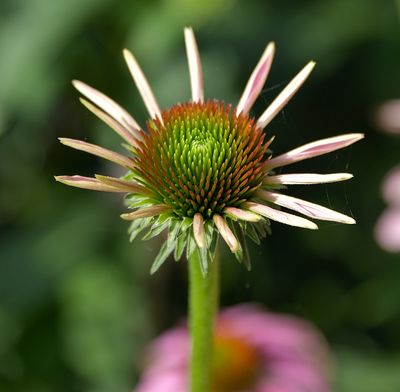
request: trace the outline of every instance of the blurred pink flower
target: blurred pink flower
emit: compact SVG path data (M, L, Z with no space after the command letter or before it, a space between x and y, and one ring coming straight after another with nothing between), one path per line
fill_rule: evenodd
M382 195L384 199L389 205L379 218L375 226L375 238L379 245L385 250L389 252L400 252L400 166L396 166L387 173L382 185Z
M386 132L391 133L400 134L400 99L394 99L392 100L388 100L378 107L375 118L376 125L382 130Z
M221 312L217 320L213 369L213 392L327 392L331 390L329 384L329 373L330 357L325 341L316 329L308 322L292 316L269 313L254 305L246 304L229 308ZM189 350L189 340L188 331L183 325L164 333L152 343L149 349L146 366L140 382L135 389L136 392L187 392L187 377Z

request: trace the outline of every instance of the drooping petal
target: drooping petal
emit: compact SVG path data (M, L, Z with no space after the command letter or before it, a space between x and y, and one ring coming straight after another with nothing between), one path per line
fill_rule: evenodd
M123 126L135 137L140 137L141 129L136 121L127 111L114 101L110 98L99 91L88 85L82 82L77 80L73 80L72 83L75 88L83 95L86 97L106 113L113 118Z
M123 53L124 57L127 64L132 77L137 87L151 118L158 118L162 123L162 118L160 109L148 82L145 76L135 58L132 53L128 50L124 48Z
M194 215L193 222L193 232L195 240L199 248L203 248L205 244L204 233L204 224L202 216L199 212Z
M238 116L241 113L246 114L249 112L252 106L259 95L264 85L270 70L271 65L273 60L275 49L275 44L272 42L268 44L268 45L264 51L262 56L259 61L251 75L248 81L244 91L241 97L237 106L236 113Z
M240 249L240 245L239 242L229 227L224 218L217 214L213 214L213 220L219 232L229 247L232 252L235 253Z
M201 61L199 52L194 33L191 27L185 27L184 32L185 42L188 62L190 78L191 85L192 97L193 102L203 102L204 98L203 80L202 71Z
M266 167L268 170L275 168L284 166L303 160L329 153L348 146L364 138L364 134L358 133L353 133L327 138L312 142L302 146L276 157L266 162Z
M264 200L269 201L280 206L291 209L304 215L316 219L337 222L347 224L354 224L356 223L354 219L350 217L317 204L306 201L290 196L285 195L275 192L261 190L257 190L256 195Z
M170 211L171 209L169 206L165 205L154 205L152 206L139 208L133 212L121 214L121 218L128 221L140 218L148 217L158 215L162 213Z
M257 222L261 220L262 218L261 216L253 212L246 210L234 207L226 207L223 212L228 215L232 216L240 220L251 222Z
M293 226L305 228L315 230L319 227L313 222L303 218L278 210L262 204L251 202L247 202L243 204L244 207L265 217L272 220L285 224Z
M273 185L277 184L290 185L298 185L319 184L337 182L346 180L350 179L354 176L349 173L337 173L327 174L305 173L296 173L292 174L284 174L272 176L266 175L263 180L263 184L269 184Z
M94 178L76 175L72 176L55 176L56 181L60 182L67 185L79 188L91 190L110 192L115 192L126 193L126 190L109 185L105 184Z
M115 152L96 145L79 140L72 139L66 138L59 138L61 143L72 148L86 152L100 157L108 160L129 169L135 167L134 161L130 158Z
M294 95L305 81L313 69L315 65L315 61L310 61L292 80L267 108L263 113L257 120L257 126L261 128L265 128L272 120L282 109Z
M102 183L107 184L105 185L116 187L120 189L125 190L125 192L131 192L141 194L149 194L148 190L141 185L138 184L134 182L121 179L107 176L99 175L95 175L96 179L100 181Z
M85 99L81 98L80 101L85 107L99 118L110 127L127 142L134 147L138 147L137 140L137 136L133 136L133 135L126 126L123 125L107 114Z

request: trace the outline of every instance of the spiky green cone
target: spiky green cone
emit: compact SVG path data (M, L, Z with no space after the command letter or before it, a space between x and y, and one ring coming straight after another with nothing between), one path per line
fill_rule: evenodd
M131 238L135 238L142 230L150 227L150 231L143 238L150 238L158 234L162 230L168 228L168 239L163 246L152 267L153 273L172 252L177 261L185 248L188 259L195 250L201 255L203 273L206 273L208 264L212 257L217 234L214 216L223 216L223 222L232 233L239 232L242 236L250 222L238 220L235 211L241 207L261 185L264 175L263 170L267 147L263 130L255 126L255 121L246 115L235 116L230 106L216 101L209 101L205 103L187 103L175 105L170 109L162 112L162 121L156 119L147 124L148 131L138 143L135 153L135 167L124 179L136 181L149 191L147 195L129 195L127 199L129 208L158 205L165 205L167 210L155 218L138 218L131 225ZM241 262L247 253L243 251L244 245L232 237L231 249ZM266 222L262 217L248 212L248 218L260 222L258 226L266 226ZM250 230L257 242L259 233L264 235L267 230L263 227L262 231ZM196 230L193 223L195 215L198 221ZM251 266L246 259L246 266Z

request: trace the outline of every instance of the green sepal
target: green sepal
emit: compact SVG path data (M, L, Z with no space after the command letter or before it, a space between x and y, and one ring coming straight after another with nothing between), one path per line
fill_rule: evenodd
M175 261L179 261L182 256L184 250L186 245L187 245L188 231L186 230L180 233L177 239L176 246L174 252L174 257Z
M189 260L191 256L195 250L197 246L192 232L189 232L188 239L187 237L186 254L186 258Z
M165 241L162 246L151 267L150 272L151 275L155 273L162 265L166 260L170 254L171 254L175 247L175 243L168 244L168 241Z
M255 228L257 231L259 235L259 237L264 238L269 234L271 233L269 225L270 225L269 219L265 221L261 221L254 224Z
M177 239L181 228L182 222L181 220L177 219L171 219L169 222L169 232L167 241L170 243L174 242L177 243Z
M247 242L246 240L244 231L240 222L237 226L236 234L238 239L242 246L242 261L248 271L251 271L251 261L248 248Z
M157 220L152 226L148 232L142 237L142 240L148 240L157 236L169 226L169 220L163 221L160 222L160 219L157 219Z
M188 229L193 223L193 219L194 218L184 217L182 221L182 231L184 231Z
M250 223L245 225L245 232L248 237L254 242L258 245L260 245L261 242L257 231L254 224L253 224Z
M151 224L153 218L152 217L148 217L146 218L140 218L133 221L130 226L128 232L130 236L129 239L130 243L131 242L146 228Z

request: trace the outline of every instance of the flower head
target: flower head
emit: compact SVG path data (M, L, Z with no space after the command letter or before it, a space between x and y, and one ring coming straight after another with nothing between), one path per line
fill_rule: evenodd
M292 316L269 313L252 304L243 304L223 310L217 318L214 345L214 358L212 366L212 391L219 392L241 391L264 392L274 391L289 392L327 392L331 390L329 384L330 356L324 339L314 327L305 321ZM187 392L187 369L190 349L189 336L186 328L182 326L167 331L154 341L149 348L146 367L135 392L151 392L155 391L172 392Z
M148 227L150 231L144 236L149 239L168 228L168 238L162 247L152 267L152 272L156 271L172 252L178 261L186 248L187 258L197 251L205 274L214 250L217 234L221 235L233 253L250 268L244 237L248 236L257 242L267 233L270 220L310 229L317 229L317 224L307 219L281 210L280 206L311 218L346 223L355 223L354 219L321 206L282 194L279 190L290 184L314 184L347 180L353 176L347 173L321 174L275 174L275 169L348 146L362 138L362 134L347 134L310 143L273 158L269 146L274 138L267 138L264 129L298 90L315 66L314 61L307 64L283 90L257 120L248 113L265 84L276 48L272 42L267 46L254 70L236 107L216 100L204 100L201 62L192 28L185 28L185 37L193 100L161 110L141 69L133 55L125 48L124 57L149 114L145 131L125 109L102 93L79 81L73 81L74 85L86 99L80 99L84 105L113 129L124 139L129 157L83 141L59 138L63 144L104 158L128 170L123 179L97 175L93 178L78 176L56 176L57 180L71 186L101 191L127 193L126 202L131 211L120 215L123 219L133 221L130 228L131 240Z

